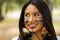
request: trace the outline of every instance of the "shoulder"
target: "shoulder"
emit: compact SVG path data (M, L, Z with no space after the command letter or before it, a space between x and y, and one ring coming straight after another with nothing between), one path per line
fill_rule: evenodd
M57 36L57 40L60 40L60 36Z
M13 36L12 40L18 40L18 36L14 37Z
M18 40L18 36L14 37L13 36L12 40ZM60 40L60 36L57 36L57 40Z

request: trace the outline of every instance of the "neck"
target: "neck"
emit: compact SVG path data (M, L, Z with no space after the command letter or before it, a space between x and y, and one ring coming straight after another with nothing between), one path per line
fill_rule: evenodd
M32 40L43 40L43 39L42 35L40 31L36 31L38 32L32 33Z

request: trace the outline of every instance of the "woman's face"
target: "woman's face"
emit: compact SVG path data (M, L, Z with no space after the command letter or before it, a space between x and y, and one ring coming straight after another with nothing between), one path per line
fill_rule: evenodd
M30 4L30 6L29 4L25 10L24 15L24 19L25 27L31 32L36 32L40 30L41 30L41 29L43 25L43 20L42 15L37 8L37 7L32 4Z

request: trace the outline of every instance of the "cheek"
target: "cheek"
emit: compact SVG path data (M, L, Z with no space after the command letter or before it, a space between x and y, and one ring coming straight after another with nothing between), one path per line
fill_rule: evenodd
M25 27L28 28L28 27L25 23Z
M35 29L37 30L41 30L42 26L43 28L43 23L39 23L36 27Z
M41 17L36 17L35 20L37 22L42 22L43 20L43 18Z
M27 25L24 26L29 30L31 28Z
M29 18L24 18L24 22L26 26L28 23Z
M42 25L40 24L38 25L37 26L38 29L42 27Z

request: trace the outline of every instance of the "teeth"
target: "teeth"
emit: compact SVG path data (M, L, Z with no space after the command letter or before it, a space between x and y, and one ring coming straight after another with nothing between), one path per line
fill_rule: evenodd
M36 26L34 25L29 25L32 26Z

